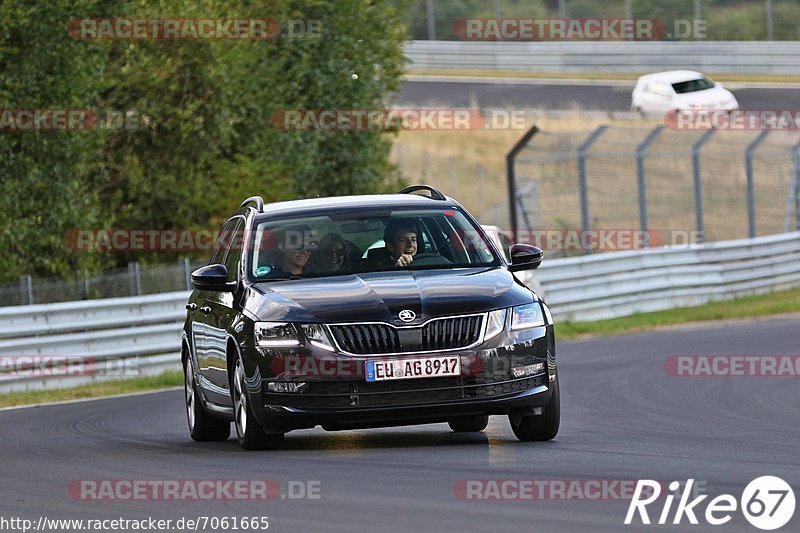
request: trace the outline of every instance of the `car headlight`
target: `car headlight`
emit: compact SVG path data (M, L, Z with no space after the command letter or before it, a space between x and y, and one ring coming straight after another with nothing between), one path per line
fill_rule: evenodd
M517 330L543 326L545 326L544 316L539 302L534 302L534 303L518 306L513 308L511 330Z
M324 328L321 324L305 324L300 326L306 338L308 339L309 343L317 347L330 351L335 351Z
M504 330L506 321L507 311L506 309L502 309L489 312L488 315L484 337L484 341L490 339L497 335Z
M291 323L281 322L256 322L254 326L255 345L267 347L289 347L301 345L295 328Z

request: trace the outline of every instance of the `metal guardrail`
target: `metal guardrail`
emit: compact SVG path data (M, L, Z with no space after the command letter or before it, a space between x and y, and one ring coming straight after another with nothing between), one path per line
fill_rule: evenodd
M557 320L587 321L632 315L636 313L699 305L711 301L782 290L800 286L800 231L764 237L687 246L682 248L657 248L646 250L617 252L545 261L536 272L522 274L521 278L534 277L543 285L546 300Z
M583 321L624 316L636 313L702 304L709 301L780 290L800 286L800 231L758 238L690 246L679 249L657 248L638 251L617 252L545 261L539 270L518 274L524 280L536 279L543 287L543 293L557 320ZM82 366L75 375L53 367L51 372L15 371L0 363L0 392L38 388L54 388L129 375L155 374L168 369L179 370L180 326L185 316L186 291L159 295L26 306L0 309L0 362L15 356L53 357L60 361L68 355L89 361L89 373Z
M180 370L179 356L181 325L186 315L184 307L190 292L181 291L148 296L104 299L0 308L0 367L0 392L71 386L107 379L158 374L166 370ZM25 364L34 361L29 369Z
M661 70L694 69L710 73L800 74L800 42L790 41L757 42L753 41L698 41L638 42L622 41L508 42L418 41L407 43L404 54L411 60L411 68L436 69L507 70L546 72L655 72Z

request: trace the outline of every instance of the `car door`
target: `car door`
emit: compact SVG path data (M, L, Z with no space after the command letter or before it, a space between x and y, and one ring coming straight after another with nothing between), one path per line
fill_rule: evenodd
M215 291L207 293L206 304L210 309L206 324L206 353L204 374L207 397L210 401L223 405L231 404L227 372L227 348L230 326L235 316L234 305L235 293L229 292ZM228 282L240 282L240 262L245 221L243 217L233 217L229 232L226 238L227 242L225 255L220 262L226 265L228 272Z
M198 384L206 393L208 388L209 366L208 362L209 342L208 330L210 321L213 320L211 304L215 298L215 291L195 291L192 303L196 303L196 308L192 312L192 319L191 326L195 356L197 361L198 377ZM215 242L209 264L216 264L224 261L230 241L230 236L239 219L231 219L224 224Z

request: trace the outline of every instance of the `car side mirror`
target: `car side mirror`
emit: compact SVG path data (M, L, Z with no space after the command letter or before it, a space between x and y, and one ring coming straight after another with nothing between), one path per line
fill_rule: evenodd
M535 246L526 244L513 244L510 248L511 264L508 269L512 272L535 269L539 267L543 259L543 251L539 248Z
M222 264L212 264L200 268L191 273L191 279L193 286L198 290L229 292L234 290L236 283L227 281L228 273L226 266Z

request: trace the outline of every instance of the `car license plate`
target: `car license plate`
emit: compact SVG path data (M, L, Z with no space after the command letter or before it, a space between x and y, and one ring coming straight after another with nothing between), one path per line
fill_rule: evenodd
M458 376L461 372L460 357L455 356L447 357L418 358L400 359L372 360L366 361L366 378L367 382L447 376Z

